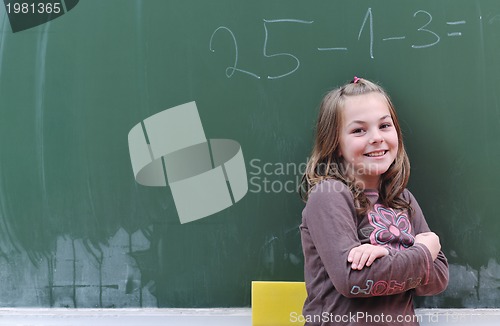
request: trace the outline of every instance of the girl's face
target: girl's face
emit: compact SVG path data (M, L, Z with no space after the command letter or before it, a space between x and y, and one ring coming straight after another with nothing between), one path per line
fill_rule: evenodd
M361 182L364 189L378 189L380 181L381 175L387 171L396 158L398 150L398 136L389 109L388 104L384 96L379 93L374 92L365 94L347 97L342 112L342 125L340 139L340 155L343 159L348 170L348 174L355 177L356 181Z

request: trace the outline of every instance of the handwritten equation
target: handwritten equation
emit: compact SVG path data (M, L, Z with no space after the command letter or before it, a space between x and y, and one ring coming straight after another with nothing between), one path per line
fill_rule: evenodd
M267 58L284 57L293 59L294 64L287 70L281 74L272 76L268 75L266 78L271 80L283 78L292 74L298 70L301 64L299 58L295 55L288 52L270 53L268 44L270 43L269 27L273 24L291 23L306 26L314 24L314 21L297 19L263 19L264 33L264 41L262 51L263 57ZM234 51L234 59L229 66L226 67L225 72L227 78L231 78L235 73L240 73L257 79L261 79L260 75L247 69L243 69L239 61L239 53L237 37L229 27L225 26L220 26L215 29L211 35L209 43L209 50L213 53L217 52L214 46L214 38L221 37L224 32L232 41L233 49L226 49ZM416 32L426 34L427 43L412 44L410 48L417 49L423 49L432 47L437 45L442 39L441 35L432 29L433 16L427 11L423 10L419 10L413 13L413 18L423 22L423 24L416 29ZM369 58L375 59L374 48L375 39L374 26L374 15L371 7L368 9L363 19L357 37L358 42L365 33L369 35ZM450 31L446 33L446 37L456 38L462 36L461 26L467 23L464 19L463 20L447 21L446 25L450 27ZM318 47L316 51L323 52L345 52L349 50L347 47L335 45L327 47ZM383 42L395 42L404 40L408 37L404 35L387 35L380 40Z

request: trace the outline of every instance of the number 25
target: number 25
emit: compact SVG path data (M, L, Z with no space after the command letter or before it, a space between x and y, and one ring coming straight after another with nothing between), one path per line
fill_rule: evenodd
M289 19L267 20L264 19L264 28L265 36L263 50L263 56L267 58L280 57L288 57L292 58L296 62L293 68L287 72L280 75L274 76L267 76L268 79L277 79L285 77L295 72L300 66L300 62L298 58L294 55L286 52L270 54L268 51L269 33L268 28L268 24L277 23L295 23L312 24L314 21L308 21L293 19ZM228 28L224 26L220 26L212 33L209 44L209 47L212 52L216 52L213 48L213 41L215 34L219 31L224 30L228 32L232 38L235 52L234 57L234 61L233 65L226 68L226 75L229 79L233 76L236 71L249 75L255 78L260 79L258 75L249 71L238 68L238 61L239 57L237 40L233 32Z

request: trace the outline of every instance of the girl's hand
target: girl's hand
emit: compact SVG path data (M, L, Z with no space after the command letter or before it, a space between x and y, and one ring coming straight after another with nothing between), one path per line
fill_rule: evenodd
M352 248L348 256L348 262L351 263L351 268L354 269L360 270L365 266L369 267L378 258L380 258L389 254L389 251L385 247L368 244L363 244L359 246Z
M437 258L438 254L441 249L439 238L434 232L424 232L426 233L421 233L416 235L415 238L415 243L420 243L425 245L429 250L434 261Z

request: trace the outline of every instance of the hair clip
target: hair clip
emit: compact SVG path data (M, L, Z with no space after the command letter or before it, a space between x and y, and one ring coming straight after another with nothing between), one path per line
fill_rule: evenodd
M351 83L354 83L355 84L359 82L360 80L361 79L356 76L354 76L354 78Z

